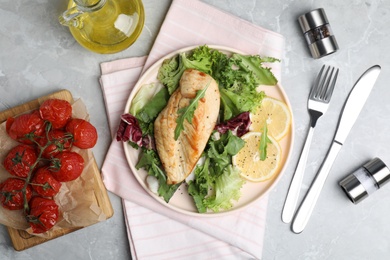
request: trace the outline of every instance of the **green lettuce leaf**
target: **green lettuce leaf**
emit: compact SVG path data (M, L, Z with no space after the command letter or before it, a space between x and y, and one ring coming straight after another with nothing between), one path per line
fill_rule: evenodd
M182 53L164 61L158 72L158 80L166 86L168 90L170 95L176 90L179 85L180 79L183 73L187 69L195 69L206 73L211 75L212 63L213 65L211 50L208 46L200 46L188 54Z
M135 116L156 94L158 92L164 87L162 84L156 83L150 83L152 84L147 84L142 86L133 99L131 105L129 113Z
M245 182L240 176L239 170L231 165L228 165L224 170L223 174L216 178L214 187L212 195L205 198L203 202L206 207L214 211L214 212L218 212L222 209L229 210L233 205L233 200L237 201L241 195L241 191L240 191L242 187Z
M141 99L141 97L137 100L138 104L134 110L138 110L135 115L137 119L141 129L143 136L147 135L154 136L154 121L157 117L160 112L164 109L169 99L169 95L166 88L162 87L152 98L147 99L148 98L147 94L142 96L146 99L145 100ZM143 105L141 108L141 103Z
M166 88L161 88L153 97L146 102L144 106L140 109L136 115L137 119L141 120L143 122L148 123L152 122L165 107L166 106L169 99L169 94Z
M242 91L238 93L234 91L227 89L220 89L220 93L222 106L221 105L222 119L224 122L234 117L243 112L247 112L248 111L253 112L254 108L255 110L261 102L265 95L264 91L259 92L255 91Z
M263 64L265 62L269 63L272 62L280 62L280 60L275 58L267 57L263 58L258 55L250 55L232 54L231 60L234 64L240 68L239 71L244 71L251 72L247 74L256 85L275 85L277 82L277 80L269 68L264 67Z
M198 212L203 213L207 211L207 209L203 202L205 197L208 195L209 188L213 186L210 173L209 172L209 165L210 159L206 157L204 164L200 165L198 164L196 167L194 172L195 176L194 180L189 181L188 185L188 192L192 197L194 201L197 208Z

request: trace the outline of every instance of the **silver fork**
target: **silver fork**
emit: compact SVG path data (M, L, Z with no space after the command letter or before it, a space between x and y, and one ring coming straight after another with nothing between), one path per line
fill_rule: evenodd
M297 203L305 170L310 147L315 127L318 119L327 111L329 104L335 85L339 69L329 66L324 74L326 65L323 65L310 92L308 100L308 110L310 117L310 125L304 145L292 180L289 189L284 206L282 214L282 221L289 224L293 218Z

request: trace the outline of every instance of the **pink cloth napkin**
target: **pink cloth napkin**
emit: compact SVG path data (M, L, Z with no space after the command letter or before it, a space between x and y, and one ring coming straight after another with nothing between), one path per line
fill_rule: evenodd
M114 140L110 147L102 168L102 176L107 189L123 198L123 206L130 245L133 259L208 259L213 258L236 259L261 258L262 254L268 197L259 200L244 209L226 216L211 218L194 217L179 213L164 206L148 195L138 183L132 174L125 157L122 144ZM284 39L281 35L267 30L219 10L197 0L174 0L148 57L129 58L101 64L102 75L100 80L105 100L112 135L114 136L127 100L132 89L141 74L152 64L165 55L180 48L196 45L222 45L237 49L247 53L282 58L284 43ZM280 79L281 64L272 64L273 73Z

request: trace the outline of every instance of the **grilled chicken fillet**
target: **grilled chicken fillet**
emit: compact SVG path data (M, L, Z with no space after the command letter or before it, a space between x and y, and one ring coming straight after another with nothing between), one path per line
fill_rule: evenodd
M179 87L171 96L166 107L161 112L155 121L154 126L154 134L158 153L167 176L167 184L174 184L182 182L191 172L199 159L216 124L219 112L220 102L220 95L217 83L212 77L202 72L192 69L188 69L183 74L180 80ZM174 132L177 124L176 121L178 117L178 110L188 106L191 100L195 98L197 91L204 89L208 84L208 87L203 98L200 99L191 124L185 120L184 125L184 129L176 141L174 138Z

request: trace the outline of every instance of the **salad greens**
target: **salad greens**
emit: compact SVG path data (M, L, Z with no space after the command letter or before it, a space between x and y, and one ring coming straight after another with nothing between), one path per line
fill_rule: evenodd
M219 139L213 135L209 140L204 153L205 161L203 165L197 165L195 169L195 179L189 182L188 192L193 197L196 206L199 212L206 212L207 208L217 212L221 209L229 209L232 205L231 199L238 200L240 194L240 190L244 182L241 178L238 169L232 166L232 156L238 153L240 149L244 146L245 141L233 134L229 129L226 133L221 135Z
M264 96L264 92L259 92L255 89L260 85L275 85L277 80L270 70L262 66L263 63L267 63L279 61L278 59L267 57L263 58L257 55L248 55L234 54L230 57L220 51L212 49L207 46L200 46L193 51L189 56L184 53L164 61L158 73L158 78L160 82L167 86L170 94L178 87L181 76L186 69L193 68L204 72L210 75L216 80L220 87L222 105L221 112L224 121L236 116L242 112L251 111L256 108Z
M211 137L205 150L206 156L210 158L211 160L210 164L211 168L212 174L217 176L221 175L223 171L226 167L232 163L232 156L238 153L241 148L245 145L245 141L235 135L229 130L224 134L220 135L219 139L214 137L214 135Z
M215 212L219 212L221 208L222 209L230 209L233 205L231 200L236 200L236 201L240 198L241 194L240 190L244 182L240 175L239 170L231 165L226 167L221 175L215 179L214 190L213 194L205 198L204 201L205 207L210 209Z
M124 141L133 140L132 136L128 137L134 133L139 141L139 133L142 132L142 145L145 140L152 140L154 120L166 105L170 96L178 87L183 72L187 69L196 69L212 76L218 82L221 97L220 120L215 132L211 136L203 153L204 163L196 166L194 170L194 179L188 182L188 192L193 198L199 212L218 211L231 208L233 200L238 200L240 196L240 190L244 182L241 178L239 170L232 165L232 156L238 153L246 142L239 137L249 130L250 121L249 113L259 106L265 94L256 90L259 85L274 85L278 82L268 67L263 67L263 63L278 62L278 59L253 55L232 54L231 56L203 45L187 53L181 53L164 61L158 72L157 78L164 87L153 93L151 88L141 88L134 99L130 111L130 117L124 121L139 121L120 128L124 133L118 132L118 136L125 136ZM158 193L167 203L181 184L169 185L165 182L167 178L158 155L152 146L141 145L141 157L136 166L137 170L143 168L152 176L156 177L159 183ZM196 96L187 107L180 109L175 132L175 139L177 139L184 127L184 120L191 122L198 104L198 100L203 97L208 85L202 90L198 91ZM270 139L266 138L263 142L263 150L267 143Z
M180 79L184 71L191 68L199 70L208 74L210 74L212 62L211 57L207 52L208 47L204 49L198 49L198 52L188 57L187 57L186 53L182 53L170 59L165 60L162 65L158 73L158 80L167 87L170 95L176 90L179 84ZM200 53L204 52L204 54Z
M154 176L158 179L159 185L158 192L159 196L163 197L167 203L181 184L169 185L166 182L166 176L162 169L160 160L155 150L142 148L141 156L139 162L135 165L136 169L144 168L148 173L148 175Z
M166 106L170 96L166 88L157 86L159 90L151 93L150 86L155 86L155 84L153 83L148 85L143 86L140 90L135 96L131 105L130 110L130 114L136 117L142 132L144 136L145 135L153 136L153 129L154 121L163 108Z
M137 92L137 93L133 99L131 105L130 110L130 114L135 115L142 109L155 94L163 88L164 88L164 85L160 84L153 83L145 85Z

